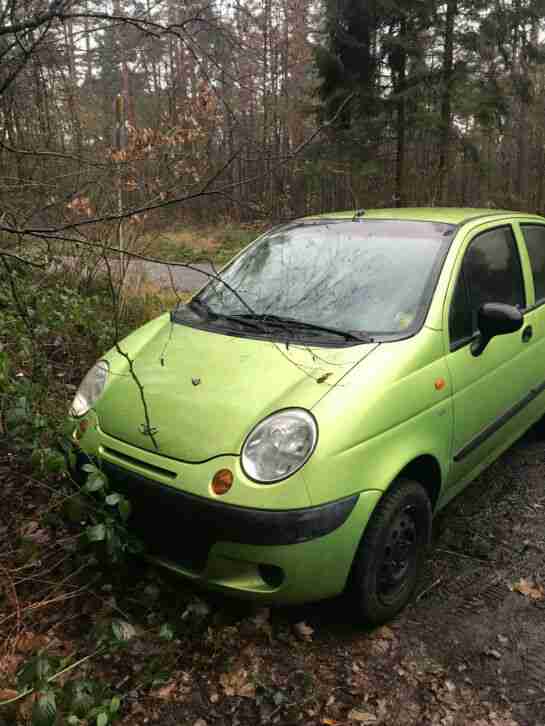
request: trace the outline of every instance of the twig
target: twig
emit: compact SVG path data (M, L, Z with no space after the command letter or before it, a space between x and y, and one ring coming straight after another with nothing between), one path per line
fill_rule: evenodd
M54 674L46 680L48 683L52 682L62 675L74 669L90 659L94 657L104 650L104 647L98 649L94 652L83 657L77 661ZM35 691L35 688L29 688L11 699L0 701L0 707L13 703L29 695Z
M29 605L21 609L21 613L31 610L36 610L48 606L57 602L61 602L81 595L88 590L90 586L85 586L69 594L63 594L50 599ZM15 613L11 613L0 621L0 626L13 617L14 617Z
M134 364L132 359L129 354L122 350L119 341L119 304L114 285L110 262L105 254L104 258L108 273L108 280L112 297L112 302L114 306L114 319L115 339L114 346L119 355L123 357L128 363L130 375L138 389L144 413L146 430L156 450L160 451L152 426L148 407L144 392L144 388L134 370Z
M273 171L286 163L295 159L307 145L308 145L322 132L333 125L347 105L354 99L356 93L351 93L340 105L334 115L325 121L277 165L270 170L223 186L215 189L210 189L210 184L215 180L215 175L204 183L201 189L189 194L126 210L120 214L110 214L99 217L92 217L75 222L50 228L27 228L20 229L3 225L0 229L13 234L50 235L73 229L105 222L114 222L147 212L190 201L202 197L220 195L231 190L249 185L269 176Z
M15 643L16 645L21 625L21 608L19 600L17 593L16 586L12 577L8 569L0 564L0 568L5 574L7 581L11 587L13 593L15 610L16 621L16 626L15 626L17 633L15 637Z
M490 560L459 552L443 548L436 547L434 551L443 552L455 556L483 563L491 566L495 563Z
M442 582L442 578L440 577L428 587L420 593L419 594L416 599L416 602L418 602L427 594L438 585Z

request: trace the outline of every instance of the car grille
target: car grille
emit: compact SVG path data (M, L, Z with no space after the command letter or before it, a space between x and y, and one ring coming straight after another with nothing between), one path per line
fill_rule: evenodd
M205 568L210 550L216 539L211 533L203 530L202 523L189 512L184 505L184 501L173 487L168 487L103 460L103 470L108 477L112 488L126 496L131 503L131 513L128 524L130 529L145 544L147 554L165 558L185 568L199 572Z

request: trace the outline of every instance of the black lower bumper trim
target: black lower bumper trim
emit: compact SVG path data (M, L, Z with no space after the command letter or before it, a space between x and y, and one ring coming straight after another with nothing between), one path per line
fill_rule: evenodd
M265 510L222 503L187 493L139 475L103 460L103 468L109 479L111 488L124 494L131 501L132 511L129 525L145 542L153 553L167 555L176 562L189 556L196 570L204 567L210 548L215 542L222 541L252 545L284 545L304 542L331 533L345 522L356 504L359 494L319 506L292 510Z

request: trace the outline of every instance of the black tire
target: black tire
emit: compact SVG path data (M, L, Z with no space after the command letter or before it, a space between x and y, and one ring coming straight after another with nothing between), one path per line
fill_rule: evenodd
M532 428L534 433L539 440L545 438L545 415L538 420L538 421L533 424Z
M363 535L354 560L349 581L348 592L358 620L371 625L379 625L391 619L407 604L415 588L431 535L432 510L430 500L423 486L415 481L400 479L395 482L380 500Z

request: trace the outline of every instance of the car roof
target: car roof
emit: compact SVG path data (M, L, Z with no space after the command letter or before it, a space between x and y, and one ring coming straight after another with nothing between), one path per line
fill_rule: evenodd
M487 208L452 207L408 207L404 208L393 208L354 210L330 213L305 217L305 221L309 220L330 219L352 219L356 213L360 219L380 219L426 221L458 225L470 221L479 221L482 217L485 222L496 217L512 216L517 217L534 217L538 220L545 221L543 217L530 213L525 213L507 210L499 210Z

